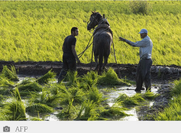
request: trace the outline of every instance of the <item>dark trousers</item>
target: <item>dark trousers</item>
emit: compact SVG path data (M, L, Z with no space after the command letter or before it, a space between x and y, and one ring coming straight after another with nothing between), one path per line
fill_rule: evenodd
M141 91L143 83L144 81L146 89L146 90L150 90L151 92L151 73L150 71L152 63L152 59L144 59L140 60L137 68L136 75L136 91Z
M67 71L73 71L71 72L76 71L76 62L75 58L65 56L64 54L63 56L63 66L58 77L58 83L62 81L65 77L67 73Z

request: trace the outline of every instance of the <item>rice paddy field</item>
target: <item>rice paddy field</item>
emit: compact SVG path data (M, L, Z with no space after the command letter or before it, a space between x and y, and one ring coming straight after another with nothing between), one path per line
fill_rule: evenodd
M92 35L93 31L87 31L87 23L92 11L97 11L105 15L110 25L113 32L113 39L116 51L117 60L119 64L137 64L139 60L139 49L131 47L118 40L119 36L123 37L129 40L136 41L140 40L139 31L143 28L148 29L149 35L153 42L153 54L152 52L153 65L181 65L181 48L180 44L181 28L180 24L181 14L181 1L175 1L115 1L33 1L8 0L0 2L0 61L12 61L16 62L27 61L62 61L62 46L64 38L70 34L71 27L76 26L79 28L79 35L77 39L76 49L77 53L81 53L86 47L88 42ZM108 92L116 91L116 86L129 86L135 83L126 79L119 79L113 69L110 69L101 76L96 73L91 71L79 78L76 73L68 73L65 81L59 84L56 83L56 74L51 71L44 75L38 78L26 78L20 81L13 66L11 67L4 66L0 76L0 121L23 121L27 120L34 121L45 121L49 115L56 112L56 117L61 121L70 120L118 120L130 114L124 113L132 107L143 105L151 99L155 99L158 95L148 92L144 94L137 94L133 96L121 95L114 100L114 106L108 106L107 99ZM181 80L174 81L175 86L171 88L173 97L170 101L169 107L155 116L154 120L163 120L167 121L172 120L180 120L180 88ZM82 63L89 63L91 59L91 48L89 48L80 59ZM109 58L109 63L114 63L114 55L112 46Z
M115 47L117 60L119 64L137 64L139 60L139 48L132 47L124 43L119 41L118 37L121 36L134 42L141 40L141 39L138 33L142 27L148 29L149 35L153 42L153 50L152 57L154 65L181 65L180 53L181 49L180 43L181 29L180 25L181 13L181 1L146 1L142 2L136 1L65 1L20 1L0 1L0 60L7 61L13 61L17 62L24 61L62 61L62 46L65 37L70 34L70 30L73 26L77 26L80 32L77 41L76 50L79 55L86 47L90 38L91 38L93 31L87 31L87 23L91 14L91 11L97 11L105 15L110 25L113 32L113 40ZM82 63L89 63L91 60L91 48L89 48L80 59ZM114 57L113 46L111 49L111 54L109 57L109 63L115 63Z
M144 105L148 103L148 101L153 99L159 95L152 92L148 92L141 94L137 94L130 96L123 94L119 94L119 96L111 100L112 105L110 107L109 100L109 93L117 91L118 86L129 86L134 83L126 79L119 79L113 69L111 68L106 72L101 75L97 75L95 72L91 71L81 77L77 77L77 73L68 73L67 78L63 82L58 84L53 81L56 81L54 72L50 71L44 75L38 78L24 78L21 82L13 67L9 68L4 65L3 70L0 74L1 81L0 84L0 121L26 121L24 120L32 121L44 121L53 114L57 121L70 121L74 120L93 121L99 120L106 121L116 121L120 119L131 115L124 112L136 106L140 105Z
M126 79L119 79L115 71L111 68L106 72L99 76L95 71L91 71L81 77L77 76L77 72L73 73L69 72L63 82L57 84L56 74L50 70L46 74L39 77L26 77L20 80L16 73L15 68L12 66L11 68L4 66L2 71L0 74L0 121L45 121L49 120L53 116L55 121L122 121L126 117L133 115L128 113L127 112L134 108L139 110L139 107L146 106L161 94L148 91L144 93L137 93L129 95L122 93L117 93L118 96L113 96L110 100L110 94L119 91L119 87L128 86L135 84L134 82ZM144 117L143 120L147 120L162 121L177 121L181 119L180 112L180 97L181 89L180 91L181 80L173 81L174 85L171 89L170 87L172 97L169 102L169 105L162 110L152 116L149 115Z

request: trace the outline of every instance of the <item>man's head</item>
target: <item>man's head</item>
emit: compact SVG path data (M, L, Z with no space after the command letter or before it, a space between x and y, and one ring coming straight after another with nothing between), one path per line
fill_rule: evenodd
M71 35L76 36L78 35L78 28L76 27L72 27L71 31Z
M143 38L147 36L148 32L146 29L140 29L142 30L138 33L140 33L140 37Z

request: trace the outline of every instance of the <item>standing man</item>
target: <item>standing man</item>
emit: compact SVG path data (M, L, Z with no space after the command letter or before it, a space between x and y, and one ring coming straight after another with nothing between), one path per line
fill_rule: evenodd
M61 71L58 77L58 83L59 83L63 80L66 75L68 70L72 71L72 72L76 71L76 59L78 64L79 62L80 64L80 61L76 53L75 47L76 45L76 40L75 36L78 36L78 28L76 27L72 27L71 31L71 35L67 36L64 41L62 48L63 52L63 66Z
M148 34L148 31L145 29L141 29L140 33L140 37L143 39L140 41L135 42L135 43L125 39L121 37L119 37L120 40L125 42L134 47L140 47L140 51L139 52L140 56L140 60L136 71L136 87L135 91L138 93L141 93L143 82L145 82L145 86L147 91L151 91L151 74L150 70L152 63L151 54L152 56L152 49L153 45L152 41L147 34Z

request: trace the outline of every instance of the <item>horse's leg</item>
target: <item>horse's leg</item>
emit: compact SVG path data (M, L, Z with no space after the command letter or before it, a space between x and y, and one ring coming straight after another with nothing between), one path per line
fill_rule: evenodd
M108 58L110 54L110 46L106 48L106 51L104 57L104 61L103 68L104 70L106 66L108 61Z
M107 65L108 57L106 56L104 56L104 60L103 69L105 70L106 69L105 66Z
M104 52L103 43L101 45L103 46L99 48L99 66L98 75L100 75L102 71L102 67L103 61Z
M94 70L98 70L98 65L97 60L98 56L96 54L94 57L96 65Z

